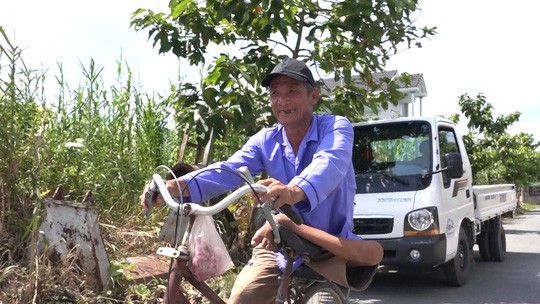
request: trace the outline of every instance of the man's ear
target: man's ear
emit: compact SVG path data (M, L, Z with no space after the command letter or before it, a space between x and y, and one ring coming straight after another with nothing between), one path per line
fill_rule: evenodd
M318 102L320 96L320 92L318 88L314 88L311 92L310 94L311 102L312 106L316 106Z

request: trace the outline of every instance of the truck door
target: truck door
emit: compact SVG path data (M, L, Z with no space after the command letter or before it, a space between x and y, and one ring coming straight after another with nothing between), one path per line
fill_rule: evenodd
M464 174L459 178L450 179L447 175L445 170L441 172L441 183L442 181L440 220L441 230L447 234L450 238L456 237L459 232L460 219L466 218L471 211L472 203L472 199L470 189L471 180L470 179L470 170L464 170ZM462 156L464 167L468 169L468 158L463 156L466 151L461 151L456 134L453 128L449 127L440 126L438 130L439 156L439 165L436 166L436 171L446 167L445 158L446 153L457 152Z

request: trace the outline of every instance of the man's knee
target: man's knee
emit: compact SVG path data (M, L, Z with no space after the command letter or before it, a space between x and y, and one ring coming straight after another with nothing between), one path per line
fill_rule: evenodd
M232 290L228 303L231 304L247 304L256 303L260 304L267 303L274 303L279 283L278 278L281 272L277 266L273 252L259 252L254 253L253 257L242 270L237 277Z
M277 292L278 282L278 274L275 274L272 270L259 267L255 267L252 265L246 265L239 274L234 284L228 303L231 304L247 304L256 303L261 304L266 303L270 304L275 302L275 297Z

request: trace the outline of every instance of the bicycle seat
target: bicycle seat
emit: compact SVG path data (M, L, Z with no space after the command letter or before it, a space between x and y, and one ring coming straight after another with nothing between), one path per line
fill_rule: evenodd
M308 261L312 258L320 259L331 254L325 249L297 235L286 227L281 225L277 225L281 238L282 242L281 246L290 248L299 256L306 261ZM346 277L349 289L356 291L363 291L371 284L373 277L377 271L378 265L372 266L346 266ZM320 274L307 265L303 264L293 273L293 276L318 281L322 281L326 280L325 277Z
M325 281L326 279L320 274L308 266L304 264L303 264L298 267L298 269L291 275L298 278L301 278L316 281Z
M296 254L302 258L307 261L312 257L325 252L325 249L319 246L314 244L307 240L297 235L290 230L286 227L282 225L277 225L280 236L282 242L281 247L288 247L293 250Z
M277 224L278 231L280 235L281 239L281 244L275 244L279 247L284 247L286 246L293 250L297 255L301 257L307 261L312 257L327 251L323 247L318 246L303 238L298 236L285 226ZM256 214L254 217L255 219L253 223L255 230L263 226L266 221L260 213L260 211L256 210Z

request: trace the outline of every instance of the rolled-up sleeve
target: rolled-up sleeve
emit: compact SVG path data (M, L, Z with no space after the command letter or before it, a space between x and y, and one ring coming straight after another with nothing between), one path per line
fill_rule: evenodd
M211 198L226 192L237 188L245 181L240 175L238 169L243 166L247 167L252 175L256 175L264 170L262 159L261 148L265 136L265 132L261 131L249 139L244 146L230 157L227 161L217 162L197 171L188 174L183 177L190 192L192 201L197 202L205 201Z

